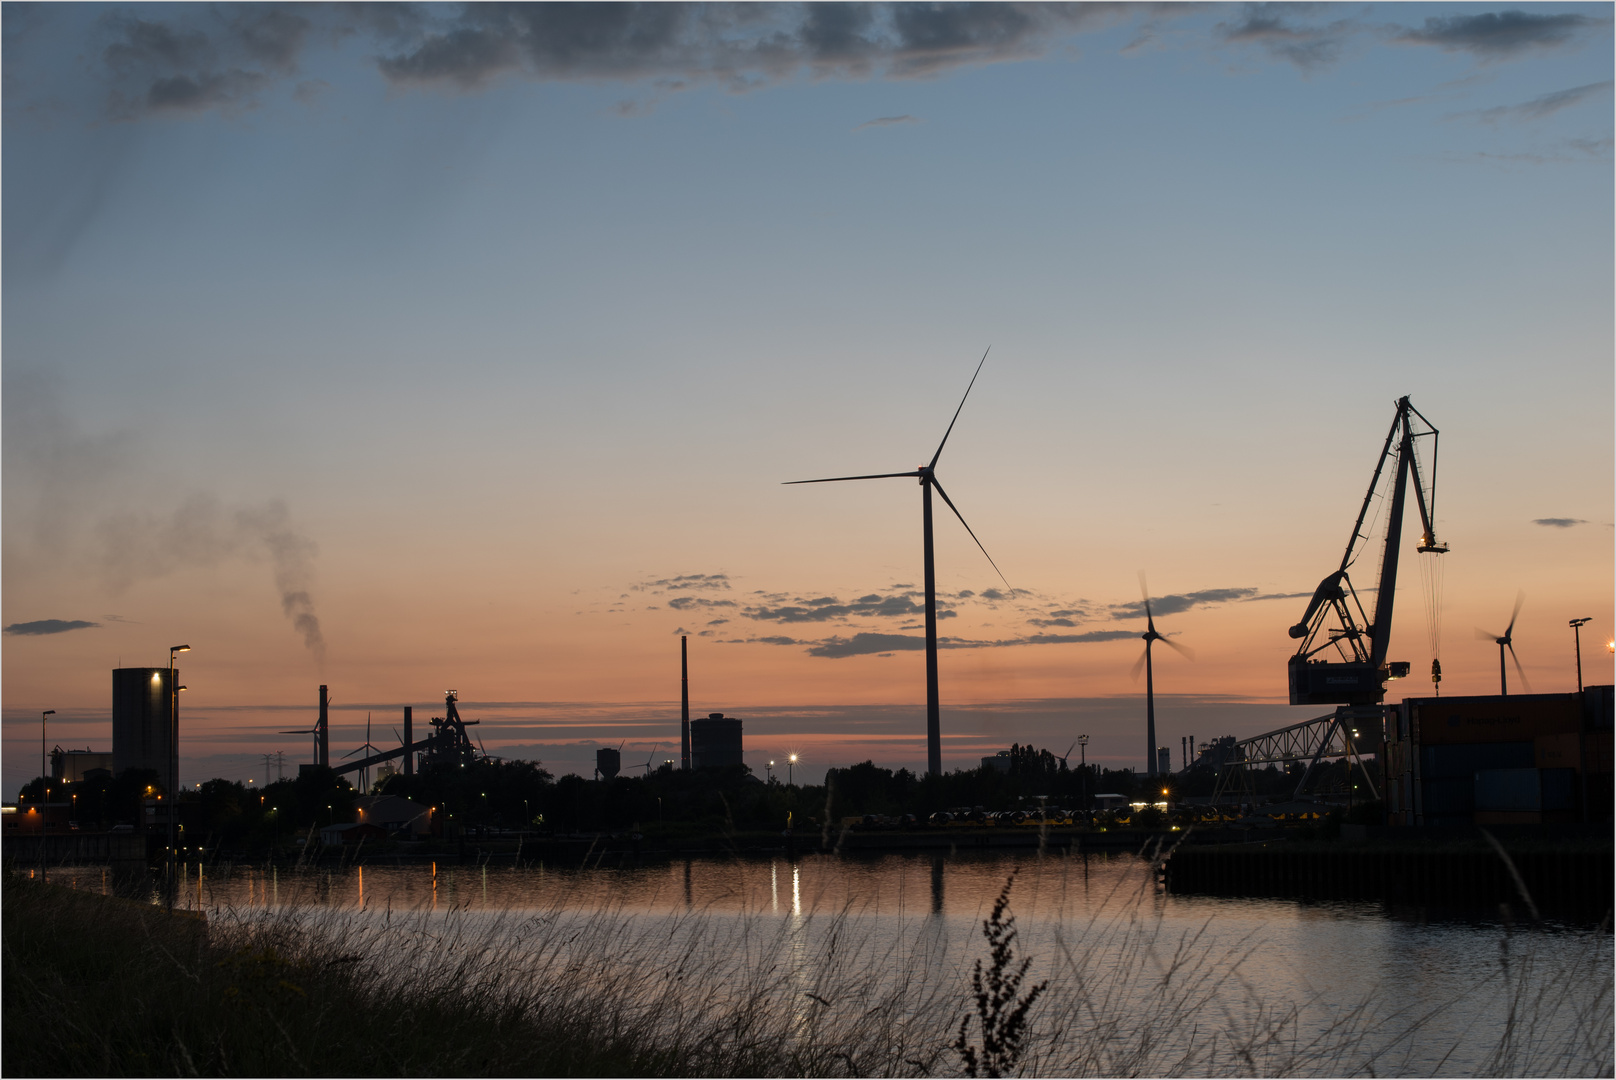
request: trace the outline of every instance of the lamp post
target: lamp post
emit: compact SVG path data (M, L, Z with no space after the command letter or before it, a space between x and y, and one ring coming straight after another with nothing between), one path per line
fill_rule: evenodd
M1088 789L1088 775L1086 769L1086 747L1090 737L1085 734L1080 734L1077 739L1080 749L1080 763L1083 807L1086 818L1090 813L1090 805Z
M788 756L788 787L794 785L794 765L798 758L797 753L793 753Z
M766 765L767 783L771 786L773 781L772 770L775 764L775 763L771 758Z
M46 718L56 712L52 710L43 710L41 724L41 794L40 803L45 802L47 780L46 761Z
M175 658L178 653L190 651L189 645L178 645L169 648L168 680L167 684L169 703L169 773L167 791L169 800L167 830L169 877L168 905L171 909L173 903L177 814L177 788L178 724L177 711L178 689L175 684Z
M1570 619L1569 624L1574 632L1576 655L1577 683L1579 694L1583 689L1580 647L1580 627L1591 621L1591 617Z

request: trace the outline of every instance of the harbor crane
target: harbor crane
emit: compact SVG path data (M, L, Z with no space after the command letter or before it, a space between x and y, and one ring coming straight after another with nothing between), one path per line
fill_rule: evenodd
M1402 526L1410 478L1423 529L1416 551L1440 555L1449 549L1435 538L1434 515L1438 432L1405 396L1397 401L1396 412L1338 569L1323 579L1314 593L1301 620L1289 629L1290 637L1301 641L1288 666L1291 705L1333 704L1355 706L1380 706L1384 700L1386 682L1409 674L1408 662L1387 662L1398 569ZM1372 542L1365 524L1371 511L1386 511L1385 532L1372 614L1366 614L1360 597L1348 572ZM1420 440L1429 440L1429 478L1421 471ZM1389 467L1389 506L1376 504L1387 497L1379 490ZM1432 658L1432 682L1441 682L1439 659Z
M1434 525L1437 431L1405 396L1398 400L1395 415L1338 569L1320 581L1301 620L1288 631L1300 644L1287 663L1291 705L1335 705L1335 712L1237 742L1225 752L1213 798L1217 804L1227 795L1250 793L1252 768L1259 765L1301 766L1294 797L1302 798L1322 758L1345 758L1349 800L1355 767L1371 800L1380 796L1363 756L1376 753L1385 736L1388 710L1384 703L1386 681L1409 675L1409 662L1387 662L1399 561L1402 527L1410 478L1423 528L1416 551L1439 556L1449 549L1436 538ZM1362 554L1371 549L1371 535L1382 511L1386 515L1379 576L1373 590L1373 613L1368 615L1348 573ZM1438 647L1438 584L1429 593L1433 654ZM1424 473L1419 455L1423 440L1429 440L1429 474ZM1440 686L1440 659L1433 655L1431 677ZM1431 579L1440 580L1433 566Z

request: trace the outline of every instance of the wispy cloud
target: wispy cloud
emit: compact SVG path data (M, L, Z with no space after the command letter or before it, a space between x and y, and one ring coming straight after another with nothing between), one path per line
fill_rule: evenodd
M1169 594L1151 598L1150 607L1152 614L1157 617L1181 613L1198 606L1256 599L1259 591L1255 588L1241 587L1237 588L1216 588L1181 594ZM1116 619L1142 619L1146 615L1144 601L1140 600L1110 605L1111 618Z
M907 113L899 116L875 118L858 125L851 130L857 131L871 128L910 124L917 124L923 121Z
M82 620L46 619L28 622L14 623L4 627L3 632L8 635L31 636L52 635L82 629L100 627L100 623Z
M1587 523L1586 519L1581 519L1565 517L1549 517L1545 518L1533 519L1533 524L1550 528L1565 529Z
M1472 120L1491 125L1509 122L1529 122L1542 119L1562 110L1588 100L1602 99L1608 107L1613 85L1612 81L1605 81L1548 93L1521 103L1449 114L1445 120Z
M1305 16L1310 13L1309 5L1271 4L1245 5L1239 19L1217 24L1213 32L1225 42L1236 45L1256 45L1274 58L1289 63L1301 71L1308 72L1333 64L1340 59L1349 42L1365 28L1351 19L1311 25L1305 22Z

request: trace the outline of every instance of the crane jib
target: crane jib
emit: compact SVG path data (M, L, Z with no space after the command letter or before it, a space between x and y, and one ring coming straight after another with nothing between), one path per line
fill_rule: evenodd
M1395 601L1402 529L1410 478L1422 529L1417 549L1420 553L1444 553L1448 547L1437 540L1434 525L1436 447L1438 432L1406 397L1400 398L1338 570L1323 579L1312 596L1301 620L1289 628L1289 636L1302 642L1287 665L1292 705L1330 704L1373 705L1383 701L1386 680L1407 674L1408 663L1388 664L1387 657ZM1373 613L1366 613L1348 572L1361 553L1360 542L1369 539L1365 525L1378 496L1386 499L1387 518L1379 574L1373 592ZM1431 445L1431 478L1423 477L1416 440L1429 438ZM1390 493L1382 492L1383 480L1390 482Z

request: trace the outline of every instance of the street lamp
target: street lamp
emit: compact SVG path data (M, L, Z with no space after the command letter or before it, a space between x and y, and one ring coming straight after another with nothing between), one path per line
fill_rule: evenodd
M775 763L772 759L767 762L766 767L767 781L771 786L773 781L772 770L775 764Z
M1583 690L1580 647L1580 627L1591 621L1591 617L1570 619L1569 624L1574 633L1576 656L1577 683L1579 693Z
M793 753L788 756L788 786L794 786L794 765L798 759L797 753Z
M1081 788L1084 812L1086 816L1090 813L1090 803L1088 789L1088 775L1086 769L1086 747L1090 737L1085 734L1080 734L1077 739L1080 749Z
M174 879L177 814L177 787L178 729L177 707L178 689L175 685L175 658L178 653L190 651L189 645L170 646L168 671L169 723L169 773L167 789L169 805L167 837L169 853L169 907L172 908Z
M45 718L56 713L52 710L43 710L41 724L42 731L41 738L41 803L45 802L46 790L46 722Z

